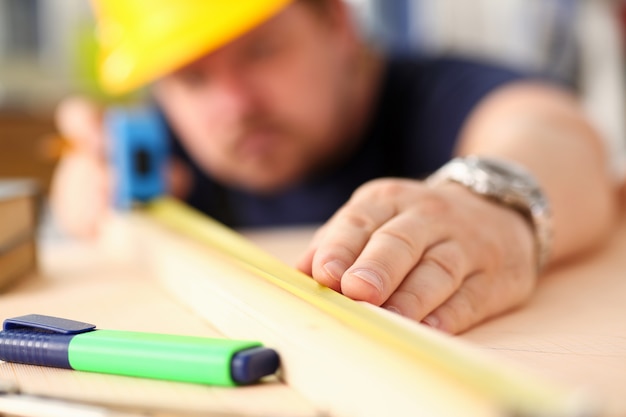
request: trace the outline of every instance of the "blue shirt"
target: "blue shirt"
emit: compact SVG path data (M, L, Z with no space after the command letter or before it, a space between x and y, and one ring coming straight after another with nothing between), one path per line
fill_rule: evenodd
M511 70L477 62L454 59L438 59L397 58L388 61L373 115L367 126L359 148L341 165L321 176L317 176L275 195L260 195L223 186L208 178L175 141L175 153L190 164L195 179L187 203L231 227L258 227L323 223L347 201L355 189L369 180L387 176L414 178L423 178L451 159L460 130L469 114L488 93L505 84L520 79L522 75Z

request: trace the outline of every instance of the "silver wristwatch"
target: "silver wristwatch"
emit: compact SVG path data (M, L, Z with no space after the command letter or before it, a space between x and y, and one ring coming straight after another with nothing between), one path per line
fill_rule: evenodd
M462 158L455 158L443 166L427 179L427 184L436 185L448 181L456 182L463 185L472 191L516 210L530 221L534 229L538 268L542 268L548 260L552 242L552 222L550 206L548 201L534 177L523 167L515 163L498 159L474 156L469 156Z

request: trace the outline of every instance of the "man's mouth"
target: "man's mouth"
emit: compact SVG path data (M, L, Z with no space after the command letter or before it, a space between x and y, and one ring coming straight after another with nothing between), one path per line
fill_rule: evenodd
M246 131L237 141L236 146L236 152L239 157L246 159L252 158L253 159L265 158L274 152L278 143L278 135L276 131L268 128L263 128L259 129L254 129Z

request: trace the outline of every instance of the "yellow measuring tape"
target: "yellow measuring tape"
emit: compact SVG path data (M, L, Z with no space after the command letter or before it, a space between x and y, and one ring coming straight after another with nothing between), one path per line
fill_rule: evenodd
M433 366L490 399L512 415L537 416L564 416L581 415L581 405L571 393L522 372L508 368L495 365L488 361L478 361L464 352L434 338L425 337L417 332L408 331L404 326L328 288L318 284L310 277L270 255L239 234L214 220L174 199L162 198L147 204L146 211L150 216L180 233L227 255L243 267L339 320L348 326L363 333L412 360Z

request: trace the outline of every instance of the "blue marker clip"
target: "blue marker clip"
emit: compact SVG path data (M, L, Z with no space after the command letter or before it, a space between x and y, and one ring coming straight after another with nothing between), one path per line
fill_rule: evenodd
M105 125L112 142L110 157L114 168L116 178L114 204L119 209L130 209L134 202L146 202L166 192L166 170L169 154L169 144L168 131L165 121L159 111L152 107L127 109L115 108L109 110L105 117Z

